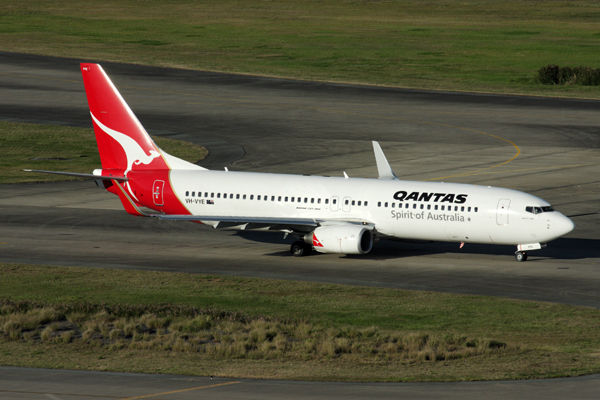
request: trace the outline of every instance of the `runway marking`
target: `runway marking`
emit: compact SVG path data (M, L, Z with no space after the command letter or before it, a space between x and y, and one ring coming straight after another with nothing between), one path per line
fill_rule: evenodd
M45 394L47 397L53 400L61 400L61 399L57 397L52 394Z
M509 170L478 173L472 173L468 172L463 174L463 176L469 176L482 175L493 174L513 172L518 172L538 170L544 170L564 168L572 168L576 167L589 166L600 165L600 163L588 163L586 164L560 165L560 166L539 167L533 168L513 169Z
M426 179L427 181L444 179L452 177L456 177L496 168L509 163L518 157L521 152L520 148L513 142L509 140L496 135L474 129L456 126L448 124L438 123L426 121L422 121L395 117L389 117L366 114L339 111L340 113L378 118L384 119L395 120L410 122L447 127L469 131L485 135L508 142L516 149L516 153L508 160L490 167L483 168L473 171L440 177Z
M217 384L198 387L186 389L177 390L168 392L164 392L155 394L145 395L134 397L124 398L120 400L130 400L146 398L169 394L178 393L189 391L222 386L233 384L242 383L239 381L232 381L234 382L229 382Z

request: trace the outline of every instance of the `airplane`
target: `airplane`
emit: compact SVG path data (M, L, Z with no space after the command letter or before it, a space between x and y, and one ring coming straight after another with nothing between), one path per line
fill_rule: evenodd
M379 175L378 179L351 178L344 172L344 177L312 176L210 170L169 155L155 144L99 64L81 63L81 70L102 167L91 174L51 171L25 170L31 172L51 173L94 179L100 187L118 196L126 212L135 216L172 220L192 221L218 228L277 231L297 238L290 250L293 256L305 256L313 251L348 255L369 253L379 239L457 242L461 247L466 243L516 245L515 260L521 262L527 260L529 251L542 249L549 242L572 231L575 225L569 218L557 211L545 200L523 192L504 188L465 184L400 180L393 172L378 142L372 142Z

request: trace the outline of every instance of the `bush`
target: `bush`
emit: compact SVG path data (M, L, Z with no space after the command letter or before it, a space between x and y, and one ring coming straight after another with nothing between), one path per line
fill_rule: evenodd
M572 84L592 86L600 85L600 68L593 68L580 66L578 67L560 67L557 65L549 65L538 70L538 79L540 83L547 85L559 85Z

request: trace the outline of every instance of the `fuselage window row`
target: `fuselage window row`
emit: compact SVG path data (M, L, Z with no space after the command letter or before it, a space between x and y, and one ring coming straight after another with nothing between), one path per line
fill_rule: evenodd
M448 211L452 211L452 206L448 205L446 210L446 205L433 205L429 204L425 206L424 204L419 204L413 203L412 207L413 209L430 210L435 210ZM473 208L470 206L467 207L463 206L454 206L454 211L457 212L471 212L473 209L473 212L478 212L478 207ZM387 208L388 206L392 208L396 208L396 203L378 202L376 206ZM404 203L404 208L402 203L398 203L398 209L406 208L406 209L410 208L410 203ZM528 210L526 211L533 212Z
M288 196L271 196L270 201L287 202L291 202L317 204L322 204L322 199L320 198L315 198ZM250 201L255 199L255 195L249 195L249 197L245 194L235 194L235 199L240 199L245 200L249 198ZM368 201L361 201L351 200L351 205L354 206L368 206ZM256 195L256 200L269 201L269 196L267 195ZM228 193L216 193L216 198L228 199ZM194 197L196 196L196 192L185 191L185 197ZM337 198L333 198L331 201L333 205L337 204ZM324 204L328 205L330 200L327 197L323 202ZM229 193L229 199L234 199L234 193ZM215 193L211 191L210 198L215 198ZM209 196L209 192L204 192L204 197L208 198ZM345 205L350 205L350 200L346 199L345 201ZM203 197L200 191L197 194L198 197Z

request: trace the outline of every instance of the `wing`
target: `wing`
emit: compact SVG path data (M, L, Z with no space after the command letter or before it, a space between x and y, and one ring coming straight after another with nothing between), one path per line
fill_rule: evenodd
M371 221L354 219L320 219L273 217L222 216L190 215L146 214L146 216L158 218L162 220L178 220L193 221L207 223L215 228L233 228L247 230L274 230L292 232L311 232L316 228L321 226L338 225L347 224L364 226L373 230L375 226Z

